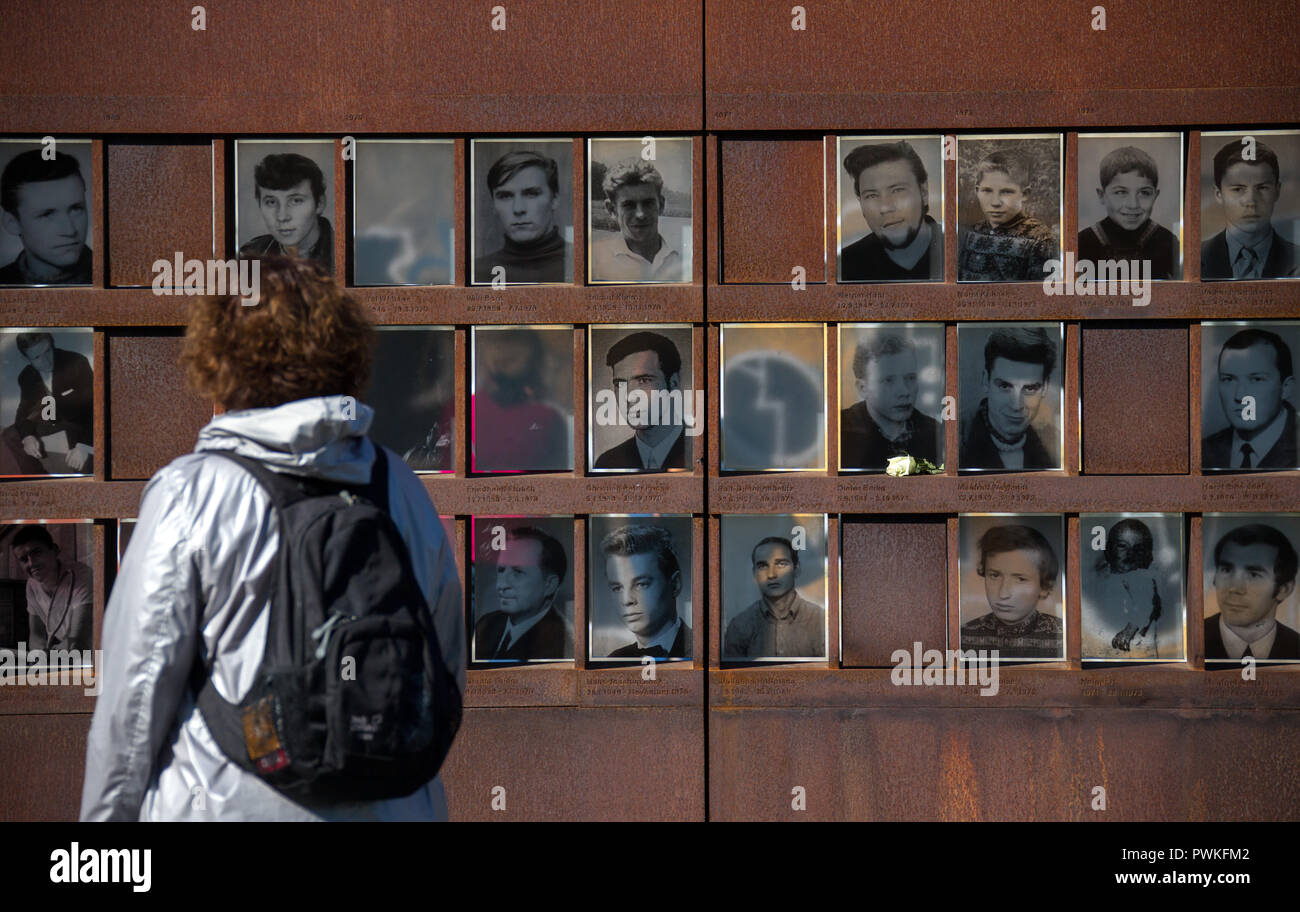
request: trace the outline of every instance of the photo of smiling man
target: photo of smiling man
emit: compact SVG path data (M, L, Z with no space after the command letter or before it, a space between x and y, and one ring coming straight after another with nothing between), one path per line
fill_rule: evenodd
M334 146L332 142L316 140L291 141L237 140L235 146L236 172L236 240L240 259L271 256L294 255L317 262L327 272L333 272L334 254L334 231L327 216L333 204Z
M556 284L572 282L573 144L571 140L475 140L471 140L472 245L472 284Z
M1034 471L1062 469L1063 429L1062 351L1065 332L1061 323L1026 323L1022 324L970 323L958 324L960 471Z
M1205 659L1207 663L1231 663L1238 668L1247 656L1259 662L1300 661L1300 604L1295 593L1298 564L1297 545L1300 540L1300 514L1242 514L1206 513L1203 518L1204 642Z
M91 144L88 140L60 140L52 148L33 141L0 140L0 251L0 286L89 285L92 281L93 254L89 244L92 191Z
M942 136L910 137L838 137L838 157L844 168L839 174L839 282L913 282L944 280Z
M1078 259L1096 264L1107 260L1150 263L1150 278L1165 280L1181 278L1182 172L1182 133L1146 134L1083 134L1078 138Z
M1065 659L1064 610L1064 519L1058 514L959 515L959 592L961 625L960 650L997 650L999 659L1046 661Z
M1201 280L1250 280L1300 277L1300 132L1260 130L1245 134L1237 133L1203 132L1201 138L1201 237Z
M592 660L638 660L648 655L658 661L689 659L693 656L691 520L690 515L594 515L589 518L590 624L590 651Z

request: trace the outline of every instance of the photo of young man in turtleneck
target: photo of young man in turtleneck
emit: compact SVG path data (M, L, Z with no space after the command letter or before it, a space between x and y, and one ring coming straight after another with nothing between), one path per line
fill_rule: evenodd
M475 213L475 252L472 284L490 284L497 280L507 284L562 283L571 281L572 251L557 219L572 209L563 205L556 159L532 150L515 150L498 157L488 169L485 182L491 201L495 226L484 222L488 217L480 206ZM479 256L477 248L491 245L483 238L496 236L499 227L501 247Z
M1059 395L1053 395L1053 375L1060 346L1060 324L1032 324L991 326L966 324L959 327L959 363L962 376L961 392L968 393L976 388L972 374L977 342L987 333L983 348L983 368L978 387L983 396L976 409L962 416L959 469L963 470L1019 471L1061 468L1061 446L1058 409Z

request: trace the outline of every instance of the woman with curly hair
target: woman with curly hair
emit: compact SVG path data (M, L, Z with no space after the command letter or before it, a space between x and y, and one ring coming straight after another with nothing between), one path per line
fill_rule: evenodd
M196 702L196 667L206 672L221 699L237 704L253 685L267 644L269 602L276 585L281 521L267 490L242 464L215 454L227 450L280 474L360 487L370 483L380 448L366 436L374 411L359 400L371 367L372 330L359 304L315 265L301 260L263 259L259 303L246 307L233 295L198 299L193 307L181 358L190 386L214 402L217 414L200 432L195 449L157 472L145 487L136 526L105 611L102 684L89 735L81 817L88 820L195 820L446 819L445 795L438 777L405 797L365 801L298 802L285 796L223 753ZM445 665L464 693L465 674L462 593L451 546L423 484L396 454L386 449L388 511L410 555L410 566L430 611Z

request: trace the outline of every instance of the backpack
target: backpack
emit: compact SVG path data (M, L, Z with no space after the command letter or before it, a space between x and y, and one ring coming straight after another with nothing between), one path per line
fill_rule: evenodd
M387 509L387 463L384 449L378 445L370 485L351 486L273 472L255 460L224 451L211 451L246 468L268 492L279 519L279 544L265 650L252 687L238 705L227 702L216 690L207 667L197 661L194 675L198 706L216 742L233 762L294 800L375 800L409 795L436 776L459 727L462 713L461 694L445 663L429 609L417 583L407 548Z

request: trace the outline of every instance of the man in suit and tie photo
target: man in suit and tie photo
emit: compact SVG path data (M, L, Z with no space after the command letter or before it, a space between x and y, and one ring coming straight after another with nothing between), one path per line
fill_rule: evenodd
M621 409L625 400L630 406L623 417L634 431L632 436L600 454L592 467L596 470L632 470L652 472L687 468L687 443L685 429L681 421L684 409L669 408L668 392L678 391L684 396L680 382L682 359L677 346L663 334L639 330L619 340L610 348L605 360L612 373L613 388L617 394L622 387L623 395L618 397ZM633 394L638 391L643 394L646 407L637 409ZM650 397L660 396L661 407L656 412L649 408Z
M1229 426L1203 437L1202 469L1255 470L1300 468L1300 431L1295 407L1290 402L1296 392L1291 349L1277 333L1252 326L1237 332L1224 343L1217 357L1217 387L1220 406Z
M610 651L610 658L632 658L651 656L657 659L692 657L692 629L679 615L678 600L683 589L683 581L671 534L666 529L649 525L630 525L613 530L602 539L600 546L605 558L604 569L610 592L619 614L635 641Z
M12 424L0 434L0 474L9 476L90 473L93 469L93 372L88 358L76 352L57 347L51 332L20 332L14 337L17 351L28 363L18 374L19 402Z
M1205 620L1204 635L1205 659L1239 661L1247 655L1259 660L1300 660L1300 633L1277 620L1277 610L1294 592L1298 561L1296 549L1284 534L1274 527L1259 522L1235 528L1221 537L1215 547L1213 581L1219 613Z
M1275 152L1257 138L1233 138L1215 154L1213 161L1214 197L1221 207L1226 227L1202 244L1201 273L1203 279L1220 280L1267 279L1300 276L1300 248L1279 234L1271 221L1281 188L1279 160Z
M475 626L474 661L522 661L571 659L573 655L573 636L570 624L560 615L556 602L569 565L563 547L554 537L535 527L525 526L507 530L505 538L505 548L497 553L495 587L498 609L487 613Z

